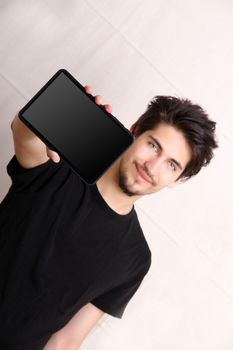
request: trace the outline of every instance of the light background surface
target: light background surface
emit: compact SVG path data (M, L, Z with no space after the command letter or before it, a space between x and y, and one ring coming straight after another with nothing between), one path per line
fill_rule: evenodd
M201 105L217 123L217 134L219 146L211 165L185 184L140 199L135 205L144 233L152 252L152 266L139 289L129 304L121 320L105 314L82 344L81 350L142 350L233 350L233 218L232 211L233 189L232 165L233 143L233 107L232 102L233 80L233 2L229 0L117 0L75 0L22 1L0 0L0 103L1 107L0 128L0 191L1 199L6 195L11 183L6 171L6 165L14 154L13 141L10 126L14 116L49 79L60 68L68 69L83 85L92 85L94 94L103 95L103 103L112 104L114 115L128 128L144 111L149 100L157 94L184 96Z

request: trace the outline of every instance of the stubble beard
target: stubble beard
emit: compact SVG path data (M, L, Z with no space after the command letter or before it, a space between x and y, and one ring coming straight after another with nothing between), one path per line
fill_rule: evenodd
M144 195L140 192L135 190L130 190L129 180L127 174L127 170L125 166L121 164L120 163L119 174L118 184L122 191L123 192L126 194L131 197L133 196ZM135 184L135 181L134 182Z

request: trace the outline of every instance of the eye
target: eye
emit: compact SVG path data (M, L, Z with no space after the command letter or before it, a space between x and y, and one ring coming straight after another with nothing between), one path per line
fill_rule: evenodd
M174 171L176 171L177 167L176 166L173 162L169 162L169 164L170 168Z
M148 144L154 146L152 148L157 151L158 151L158 149L157 145L154 144L150 142L148 142Z

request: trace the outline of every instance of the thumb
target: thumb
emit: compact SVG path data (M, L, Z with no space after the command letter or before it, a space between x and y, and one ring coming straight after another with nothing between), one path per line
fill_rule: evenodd
M56 163L58 163L60 161L60 157L58 153L50 149L46 146L47 155L50 159Z

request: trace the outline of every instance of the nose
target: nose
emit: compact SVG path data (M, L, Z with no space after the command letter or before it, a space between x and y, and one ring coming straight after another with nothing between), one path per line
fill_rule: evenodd
M156 183L159 174L159 170L162 162L161 162L158 158L153 160L145 162L144 167L145 165L145 170L150 178L152 178Z

